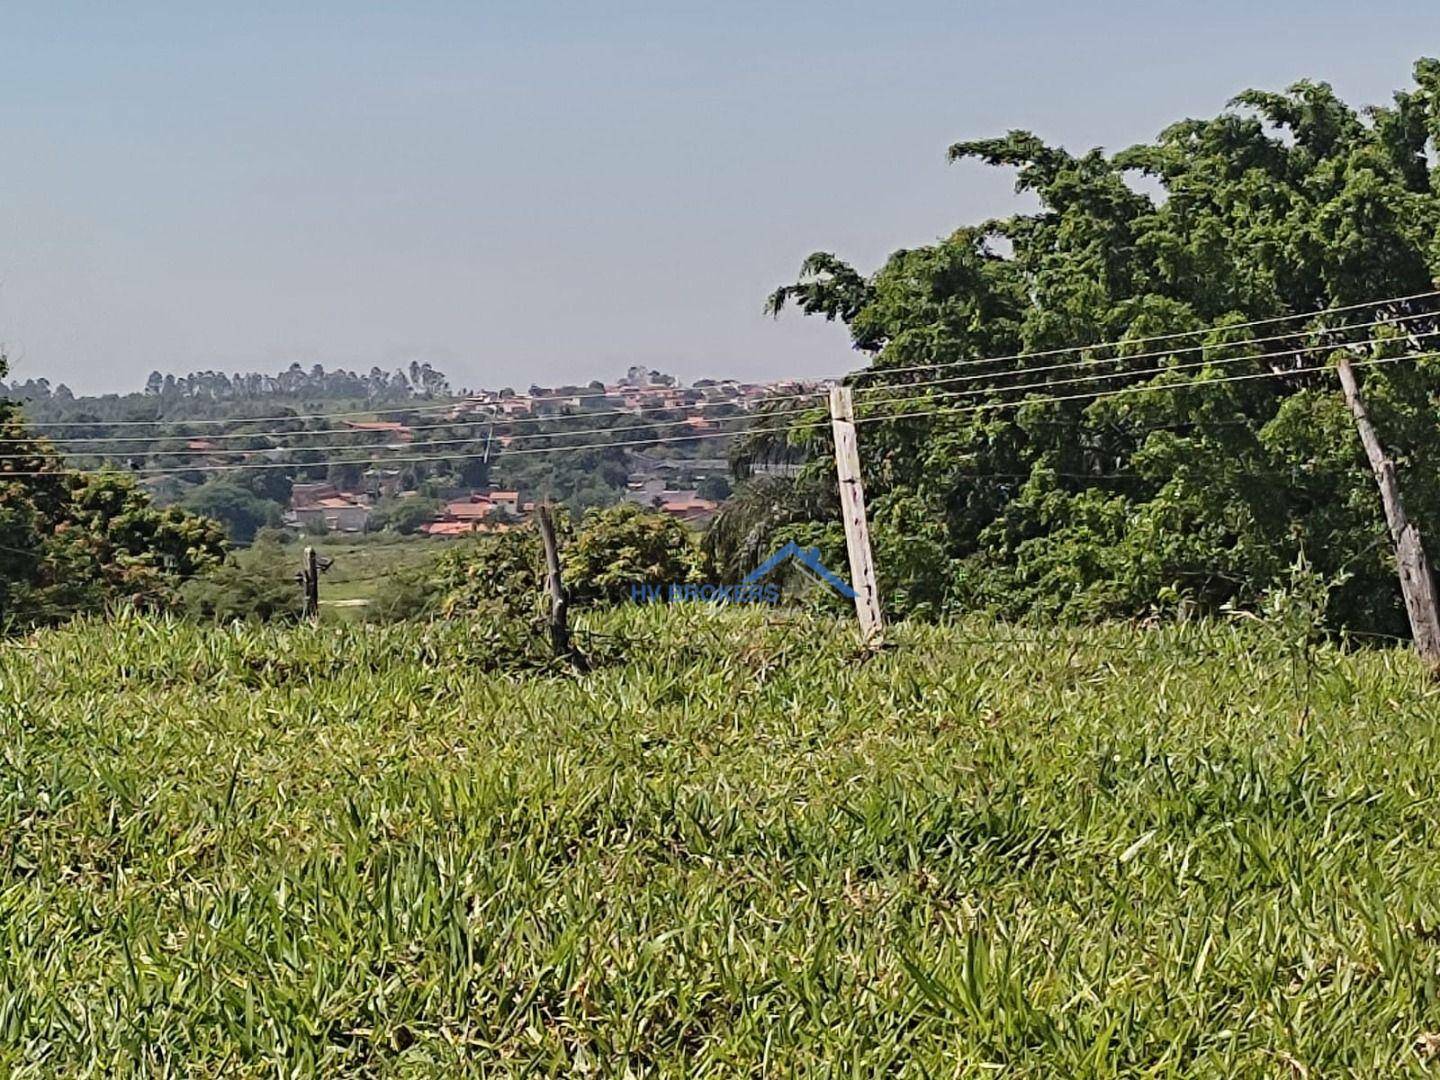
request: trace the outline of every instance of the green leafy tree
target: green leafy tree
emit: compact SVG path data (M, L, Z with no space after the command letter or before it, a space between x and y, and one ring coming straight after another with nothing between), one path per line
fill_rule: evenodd
M119 601L143 607L171 606L179 583L218 562L225 552L224 532L217 523L174 507L160 508L127 477L112 473L84 474L67 467L48 442L30 434L11 403L0 401L0 439L6 447L5 461L0 462L0 626L10 629L63 621L79 612L94 611ZM6 358L0 353L0 379L8 372Z
M562 573L571 595L579 602L610 602L626 598L633 586L658 586L702 581L704 558L694 535L679 521L628 502L607 508L589 511L581 523L573 543L567 546L562 557Z
M545 584L543 552L538 534L530 526L483 534L457 544L438 559L432 574L439 597L438 609L445 616L487 611L499 617L520 619L538 626L544 614L542 594Z
M698 482L696 490L698 495L703 498L718 502L728 498L732 493L732 486L730 480L723 476L705 477Z
M179 583L218 563L225 551L225 536L220 524L175 507L160 508L128 477L113 473L83 474L67 468L48 443L29 434L10 407L0 402L0 436L7 448L6 460L0 463L0 625L13 629L64 621L77 613L97 611L119 601L146 608L172 607Z
M256 543L241 555L232 556L223 563L188 581L180 589L181 608L192 617L220 622L290 620L300 618L302 603L290 560L279 545L268 539Z
M246 487L228 479L212 479L187 493L182 502L183 508L219 521L226 529L231 539L240 543L249 543L261 528L279 526L281 519L281 510L277 504L260 497Z
M387 529L402 535L414 535L426 524L435 520L441 513L444 505L439 499L421 496L397 499L382 500L374 509L369 520L369 527L373 530Z
M1377 498L1320 342L1374 360L1440 348L1433 299L1252 329L1245 322L1430 291L1440 262L1440 188L1434 168L1440 131L1440 61L1422 60L1413 86L1384 106L1357 112L1323 83L1300 82L1283 93L1247 91L1217 118L1174 123L1155 141L1116 153L1072 153L1024 132L954 144L949 156L1010 169L1040 209L954 229L937 244L896 252L875 274L863 275L827 252L806 259L800 280L775 291L769 304L844 322L870 366L855 379L858 401L908 392L927 416L896 419L899 406L879 407L860 435L882 590L897 613L973 609L1065 619L1113 617L1181 607L1256 606L1284 582L1303 549L1319 576L1336 584L1327 609L1332 622L1388 633L1407 629ZM1366 392L1400 470L1410 515L1440 544L1440 364L1426 357L1365 369ZM768 446L743 447L752 460L801 448L817 463L828 454L826 431L797 427ZM955 362L1080 347L1078 352L960 368ZM1383 315L1408 317L1407 331L1357 326ZM1204 331L1161 347L1141 339ZM1260 350L1241 341L1274 335Z

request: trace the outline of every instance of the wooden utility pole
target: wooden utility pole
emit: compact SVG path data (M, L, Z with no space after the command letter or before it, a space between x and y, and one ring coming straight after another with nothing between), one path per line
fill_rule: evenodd
M882 643L884 629L869 538L851 391L849 387L837 386L831 389L830 404L840 499L857 614L862 638L866 645L877 646Z
M1371 421L1350 360L1342 355L1338 362L1338 373L1347 404L1354 419L1379 488L1388 527L1395 547L1400 583L1417 652L1435 675L1440 676L1440 606L1437 602L1434 574L1418 529L1407 518L1393 463L1387 456Z
M550 597L549 629L553 651L556 656L573 657L573 650L568 627L568 598L563 587L558 550L550 506L545 502L536 507L537 523L543 546L547 569L547 586Z
M302 614L306 619L319 620L319 591L318 587L319 573L318 561L313 547L307 545L303 551L301 572L298 576L303 590L303 603Z

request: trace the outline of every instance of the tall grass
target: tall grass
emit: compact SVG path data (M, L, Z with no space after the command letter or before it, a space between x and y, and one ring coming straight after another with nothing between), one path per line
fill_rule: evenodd
M1297 681L1290 652L1261 628L1106 629L1032 636L976 624L898 631L898 648L861 661L845 624L670 609L593 616L593 628L631 641L633 660L579 676L542 665L510 671L494 633L472 625L217 630L143 619L82 623L0 648L0 1071L10 1075L282 1076L581 1075L785 1076L1426 1076L1440 1040L1440 872L1435 830L1440 699L1406 652L1320 649Z

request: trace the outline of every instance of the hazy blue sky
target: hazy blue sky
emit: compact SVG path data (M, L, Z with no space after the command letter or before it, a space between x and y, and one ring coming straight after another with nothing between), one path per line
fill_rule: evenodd
M489 3L77 3L0 1L0 334L20 378L43 375L87 390L137 387L149 370L271 369L294 360L363 368L427 358L466 385L590 380L640 361L692 377L835 373L853 363L843 331L809 320L763 318L761 300L813 249L831 249L871 270L894 248L928 242L956 225L1014 206L1008 173L943 162L950 142L1025 126L1072 148L1128 146L1184 115L1211 115L1244 86L1281 87L1304 75L1331 80L1353 102L1379 101L1407 82L1414 57L1440 52L1440 5L1431 0L1219 2L1013 3Z

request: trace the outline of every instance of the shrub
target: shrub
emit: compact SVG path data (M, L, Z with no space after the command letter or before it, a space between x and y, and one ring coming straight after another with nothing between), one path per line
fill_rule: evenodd
M680 521L631 503L624 503L604 509L590 511L584 518L573 543L564 550L562 572L572 598L579 603L599 603L626 597L632 587L698 582L704 578L704 559L695 537Z
M374 508L369 521L369 528L373 531L387 529L402 535L414 535L421 527L437 518L444 507L439 499L423 497L408 498L383 500Z
M537 619L543 614L542 593L545 582L543 551L538 534L531 526L500 532L481 534L473 540L461 542L437 560L432 577L439 613L449 615L483 610L507 618Z
M422 566L398 570L385 577L366 610L365 617L368 622L394 622L422 618L437 613L444 597L434 564L428 563Z
M0 626L18 628L63 621L79 612L100 610L116 603L151 609L171 606L179 583L216 564L225 554L225 533L216 522L175 507L159 508L129 477L114 473L80 474L67 471L46 441L29 437L18 420L0 404L0 432L10 448L14 473L0 473Z
M241 543L249 543L261 528L279 526L282 513L278 504L260 497L235 481L227 479L212 479L191 491L183 498L181 505L187 510L219 521L225 528L231 540Z
M223 564L185 583L180 590L180 605L185 614L201 620L227 622L238 620L257 621L298 618L302 612L301 594L292 572L287 575L285 554L276 543L262 542L252 546L243 558L233 556Z

